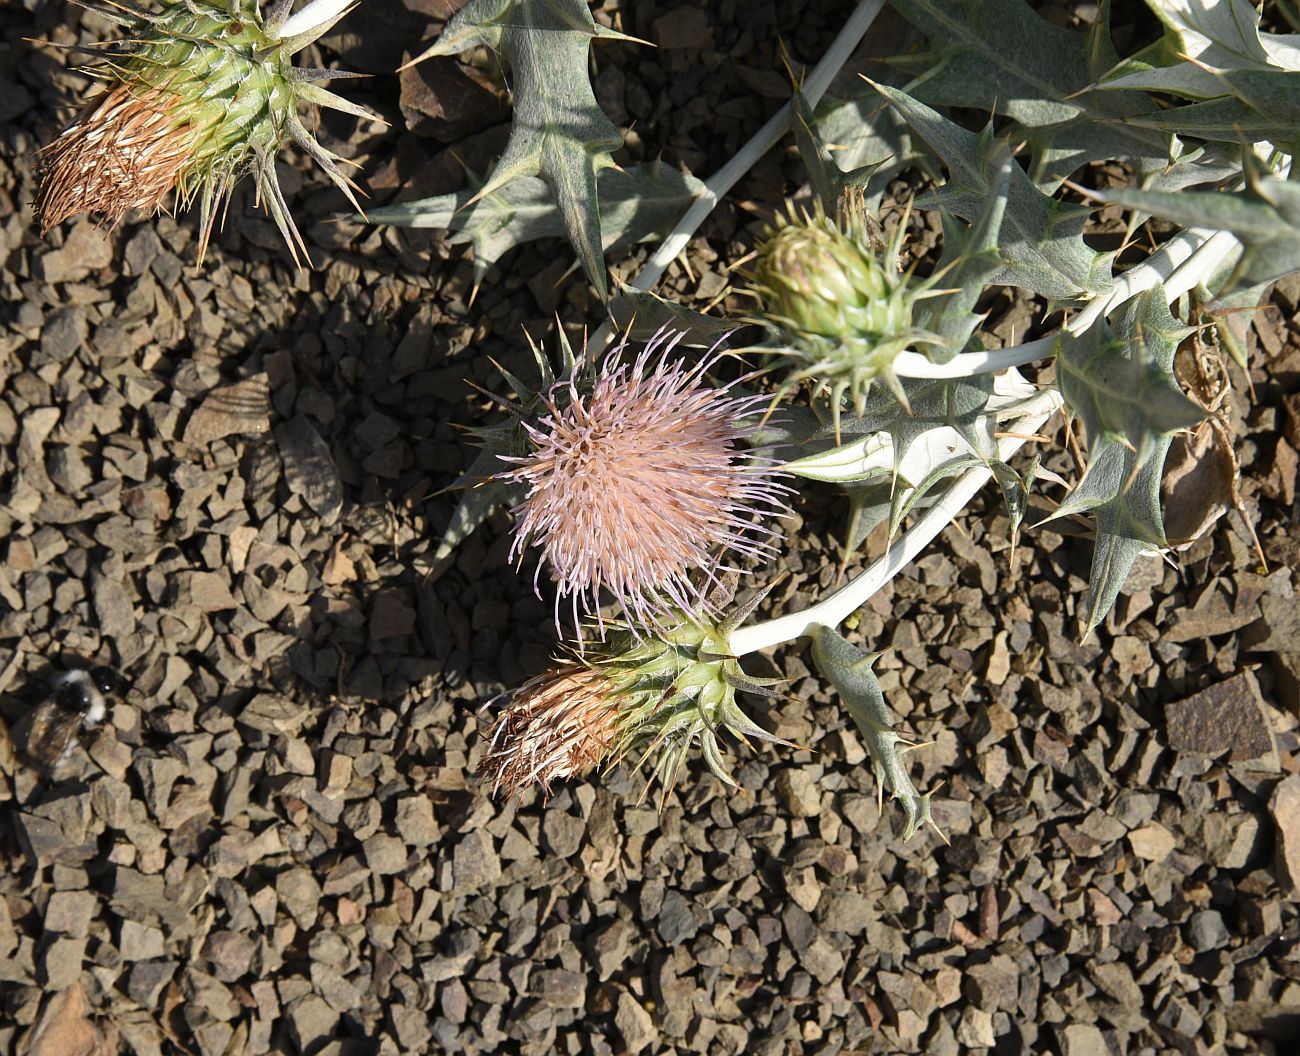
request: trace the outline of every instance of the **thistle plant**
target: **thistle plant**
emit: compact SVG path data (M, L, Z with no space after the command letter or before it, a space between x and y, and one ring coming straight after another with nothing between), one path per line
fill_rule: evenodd
M880 788L903 802L905 837L930 822L933 793L914 788L902 755L915 744L894 728L872 666L875 655L836 630L949 524L988 482L996 482L1016 542L1036 487L1054 519L1082 520L1095 534L1088 586L1072 605L1084 637L1100 631L1138 555L1169 552L1160 493L1169 446L1204 413L1177 386L1173 356L1189 336L1245 361L1238 326L1276 280L1300 270L1300 198L1293 164L1300 110L1300 34L1269 33L1249 0L1148 0L1157 36L1120 55L1104 3L1081 29L1049 24L1024 0L889 0L915 31L916 44L889 66L890 84L849 76L827 92L885 3L862 0L822 59L791 87L791 101L706 182L663 163L619 165L622 133L597 104L589 67L593 45L629 47L639 42L597 22L584 0L470 0L416 60L488 46L513 88L514 122L501 159L457 193L375 210L375 222L443 229L473 249L475 290L519 243L564 235L602 306L628 331L602 324L578 357L563 339L558 370L540 353L537 385L500 373L514 395L494 397L506 420L479 430L480 454L459 483L468 485L435 556L441 561L496 508L514 516L513 561L536 555L535 585L572 618L573 654L512 694L491 733L482 771L500 794L576 778L590 766L640 760L670 784L694 749L723 782L722 734L777 741L735 696L773 692L741 668L746 655L807 639L818 670L864 736ZM200 256L234 181L249 170L291 249L305 250L274 179L274 152L295 140L351 198L350 182L295 115L299 101L371 116L312 83L326 72L293 69L288 58L342 16L347 0L317 0L292 17L282 2L263 19L256 0L167 0L158 12L108 8L133 36L105 49L107 86L44 155L38 215L46 228L82 210L116 223L129 209L159 209L169 193L202 203ZM790 134L806 176L783 215L756 236L749 286L758 310L718 319L653 288L710 212L746 172ZM768 588L793 483L842 486L850 501L842 572L881 524L884 551L800 610L750 623L763 590L739 607L730 599L731 565L743 564ZM1035 339L1004 342L985 324L989 304L1010 289L1034 304ZM1073 480L1042 469L1046 425L1062 418L1083 431ZM610 284L604 255L659 238L645 266L625 284ZM919 190L883 240L873 215L903 175ZM1120 243L1099 250L1089 225L1103 204L1121 217ZM910 217L931 217L943 234L937 252L909 242ZM760 344L732 351L727 335L756 320L766 331Z
M105 83L79 114L41 154L36 213L43 232L80 213L92 213L113 227L134 211L157 212L174 192L176 209L200 204L198 262L203 261L214 227L239 180L250 172L257 183L258 197L272 216L296 262L310 255L289 211L275 171L276 154L291 141L313 158L356 208L355 185L339 166L342 159L319 144L298 116L300 104L323 106L380 122L382 118L313 82L349 76L337 71L294 67L291 57L331 28L352 6L344 0L317 0L291 16L292 0L279 0L264 17L259 0L164 0L157 11L126 3L82 4L129 31L125 38L100 44L91 52L102 60L93 71Z
M498 720L483 770L500 792L572 777L587 766L643 756L670 782L693 746L721 779L720 731L762 738L762 724L733 709L735 689L763 690L739 668L746 654L806 638L815 664L865 738L879 786L903 803L907 838L931 821L932 792L916 791L902 757L915 744L894 728L868 653L835 630L928 544L989 480L997 482L1016 540L1036 485L1065 486L1051 518L1090 518L1096 534L1091 580L1076 606L1084 636L1101 627L1139 553L1168 551L1160 493L1165 457L1172 441L1204 415L1180 390L1172 372L1174 351L1201 323L1196 305L1258 306L1267 283L1300 269L1300 226L1292 164L1300 66L1297 38L1261 33L1259 12L1244 0L1216 0L1202 5L1146 0L1161 23L1160 39L1124 58L1113 48L1106 4L1083 31L1050 25L1020 0L967 5L891 0L927 44L899 61L917 79L881 85L863 78L817 105L884 3L865 0L780 113L701 188L642 271L608 301L610 313L646 335L667 324L703 348L730 325L651 290L712 207L762 154L791 132L807 173L801 199L758 236L748 284L768 339L744 352L762 358L762 375L743 379L778 413L761 429L722 430L727 400L745 417L759 405L738 384L704 380L720 365L713 350L693 360L618 359L589 391L572 381L550 388L545 413L518 432L527 446L494 472L494 503L467 496L443 539L443 556L498 504L515 510L515 558L535 544L556 582L555 596L596 621L601 640L515 693ZM647 183L644 215L605 194L622 174L607 163L614 139L593 101L582 56L599 31L562 0L504 0L467 6L435 52L489 41L517 74L516 127L499 169L461 195L391 207L382 221L445 228L475 248L478 279L515 244L566 232L601 298L609 296L598 250L649 237L663 221ZM877 523L888 527L884 554L803 610L748 624L754 606L694 605L717 566L705 552L731 547L760 562L777 544L775 475L842 486L851 502L843 555L847 565ZM989 292L1011 287L1039 298L1041 337L998 348L983 329ZM1041 469L1041 455L1012 459L1061 415L1085 433L1074 482ZM691 476L686 463L756 490L685 508L670 499ZM895 176L907 172L926 184L882 242L871 216ZM1101 203L1123 209L1126 253L1097 250L1083 236ZM764 446L763 483L732 472L737 464L702 452L748 442ZM941 252L929 255L908 243L909 216L934 212L942 228ZM528 34L561 21L571 49L548 62ZM1093 164L1123 165L1130 187L1093 186ZM570 152L575 178L567 180L543 145L550 134ZM951 108L983 109L1003 127L965 128ZM1222 323L1200 337L1240 356L1240 343ZM563 111L562 100L583 117L567 131L534 118ZM659 452L689 437L673 464L640 458L642 443ZM602 597L623 610L619 622L599 623ZM641 410L662 398L675 406L669 418ZM1132 263L1133 246L1150 239L1147 259ZM1153 216L1173 221L1174 231L1146 227ZM613 340L605 325L590 346ZM728 510L706 524L703 509Z

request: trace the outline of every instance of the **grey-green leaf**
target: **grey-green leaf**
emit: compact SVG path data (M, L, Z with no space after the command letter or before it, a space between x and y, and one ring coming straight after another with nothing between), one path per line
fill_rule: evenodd
M1088 590L1083 603L1082 619L1089 632L1105 618L1137 556L1145 550L1166 546L1159 492L1172 432L1161 432L1152 420L1144 420L1132 397L1117 408L1088 407L1098 425L1089 427L1089 464L1080 483L1048 520L1091 511L1096 520L1097 535ZM1113 337L1104 333L1095 344L1082 343L1066 354L1074 363L1068 373L1076 380L1065 383L1066 371L1061 371L1063 390L1067 383L1076 387L1072 409L1087 406L1097 391L1112 390L1119 384L1093 385L1099 378L1131 376L1134 388L1146 392L1148 400L1165 404L1164 424L1175 429L1181 413L1182 425L1192 425L1204 415L1190 400L1179 413L1176 400L1159 394L1160 387L1175 388L1171 364L1181 338L1191 331L1171 316L1163 287L1157 287L1128 301L1116 315ZM1131 361L1127 367L1087 362L1107 346L1115 356L1126 350Z
M488 195L523 177L540 176L550 185L565 232L603 300L607 297L608 287L602 253L601 214L598 203L597 172L614 165L611 152L621 145L621 134L597 105L588 73L588 53L591 40L598 36L623 37L596 24L585 0L471 0L446 26L441 37L422 57L453 54L473 45L486 44L500 55L513 74L514 122L505 152L478 196Z
M863 736L871 756L874 774L879 785L903 803L907 819L902 838L908 841L924 823L931 822L931 792L918 793L900 759L897 744L904 739L894 731L881 689L872 669L873 664L880 654L864 654L833 629L823 625L816 625L812 637L812 654L819 672L832 683Z
M1228 281L1212 292L1222 294L1241 286L1251 286L1275 280L1300 270L1300 184L1273 178L1253 178L1247 188L1236 192L1194 192L1176 193L1127 190L1096 194L1099 199L1142 211L1185 226L1227 230L1238 237L1247 246Z
M1091 457L1115 440L1135 452L1140 465L1145 463L1162 437L1197 424L1204 416L1203 409L1182 393L1172 375L1172 355L1180 340L1193 332L1192 328L1176 323L1163 300L1163 287L1138 297L1131 305L1137 310L1133 333L1111 332L1103 319L1080 335L1062 331L1056 343L1058 385L1070 412L1084 422Z
M1004 266L988 281L1024 287L1055 300L1072 300L1108 290L1112 284L1108 257L1091 250L1081 238L1090 209L1061 202L1040 192L1020 167L1012 165L1000 235L1000 251ZM908 95L884 85L875 86L937 154L949 170L949 181L937 191L938 203L971 223L979 216L1004 168L1005 148L987 131L979 135L966 131Z
M485 195L473 180L470 190L376 209L367 214L368 221L412 227L452 230L451 242L472 242L475 253L475 281L480 283L491 265L512 247L537 239L566 236L565 223L549 185L539 177L523 176ZM658 160L623 170L603 169L598 178L603 249L616 250L665 234L702 191L701 181Z
M1159 172L1167 163L1168 147L1164 136L1123 124L1124 119L1160 110L1152 100L1138 93L1102 93L1095 90L1097 80L1119 59L1110 40L1107 4L1103 4L1090 30L1082 32L1051 24L1022 0L894 0L893 6L931 39L930 49L902 61L919 75L910 90L916 98L937 105L980 108L1013 119L1013 140L1027 140L1034 149L1034 181L1052 187L1086 162L1122 158L1142 173Z

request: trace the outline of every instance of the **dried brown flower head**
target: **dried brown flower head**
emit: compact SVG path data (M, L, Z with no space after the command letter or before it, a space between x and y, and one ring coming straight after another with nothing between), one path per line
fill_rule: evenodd
M492 782L493 793L509 799L523 789L538 783L548 795L552 782L568 778L603 760L614 746L619 716L607 678L602 672L577 661L566 661L556 668L531 679L513 693L508 706L493 727L488 752L479 767L479 776Z
M36 203L36 215L43 233L70 217L87 212L100 216L113 227L134 210L153 211L159 209L193 159L195 134L190 126L176 124L172 114L177 104L176 96L154 89L138 95L121 85L93 98L78 118L41 152L42 175Z

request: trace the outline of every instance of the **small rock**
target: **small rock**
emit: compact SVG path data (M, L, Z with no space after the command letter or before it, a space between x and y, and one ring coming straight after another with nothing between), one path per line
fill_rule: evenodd
M629 922L619 918L597 935L591 942L592 956L597 968L601 982L607 980L622 967L627 957L629 946L637 934L637 929Z
M322 997L314 993L308 993L293 1003L288 1010L288 1022L298 1050L305 1053L317 1051L333 1034L340 1017Z
M1173 835L1163 826L1155 821L1143 827L1132 831L1128 835L1129 842L1135 855L1143 860L1160 862L1165 860L1172 851L1175 844Z
M212 964L216 978L223 982L236 982L251 971L253 958L257 949L257 942L249 935L229 930L218 930L209 934L203 945L201 956Z
M284 463L286 478L290 491L301 496L308 506L317 513L326 525L333 524L341 513L343 505L342 485L328 445L317 432L306 415L299 415L275 428L274 435Z
M147 1009L155 1008L162 991L171 980L178 968L174 961L148 960L136 963L131 971L126 990L133 1001Z
M183 435L184 442L198 446L207 446L224 437L240 434L263 434L270 431L270 395L267 374L261 373L234 384L211 390L187 422Z
M407 865L407 854L404 842L399 837L382 834L377 834L364 841L363 848L367 864L376 875L391 875L401 872Z
M87 935L90 922L98 906L98 898L93 891L60 891L51 895L45 912L44 925L47 933L56 933L75 938L83 938Z
M321 895L321 889L311 871L303 866L285 870L276 877L275 890L281 904L299 926L305 930L311 928L317 920Z
M670 890L664 896L657 922L657 929L664 942L671 946L690 938L698 932L699 926L685 898L677 890Z
M963 1011L956 1031L957 1041L968 1048L989 1047L995 1043L995 1037L991 1013L968 1005Z
M554 1008L582 1008L586 1002L586 977L579 972L558 969L541 972L539 981L540 985L538 992L546 1004Z
M657 1040L658 1036L652 1017L635 997L624 989L620 992L615 1014L615 1025L622 1037L626 1051L630 1053L637 1053Z
M1279 876L1280 881L1288 879L1293 892L1300 889L1300 774L1292 774L1282 781L1274 791L1270 804L1270 809L1277 831L1278 858L1284 869L1284 875Z
M39 350L32 354L31 365L34 370L52 364L62 363L74 355L84 344L89 333L83 307L57 309L46 318L42 331Z
M551 853L561 859L567 858L576 853L581 845L587 827L581 818L556 810L548 810L543 818L542 829L546 844Z
M500 860L490 836L482 830L475 830L464 837L455 847L452 858L453 876L456 889L462 891L473 891L495 883L501 876Z
M1233 869L1244 869L1250 861L1259 842L1261 827L1258 819L1254 814L1244 813L1230 815L1215 811L1206 816L1203 829L1203 837L1207 858L1220 868Z
M1092 1024L1071 1024L1057 1030L1062 1056L1113 1056L1100 1029Z
M1217 756L1226 753L1230 762L1268 758L1276 761L1276 745L1271 721L1263 703L1258 684L1251 673L1244 672L1192 696L1166 705L1165 714L1170 747L1179 752Z
M449 57L436 57L401 71L399 104L408 128L417 135L431 137L447 143L453 143L500 120L503 110L501 97L496 87L483 72Z
M800 953L800 961L812 976L824 985L839 975L844 965L844 955L830 943L825 936L819 935Z
M48 990L63 990L77 983L81 975L86 952L86 937L76 938L61 936L50 941L46 947L42 961L45 985Z
M435 844L441 836L441 831L434 817L432 803L425 795L405 797L397 802L396 823L397 830L403 841L408 845L421 848Z
M654 42L662 49L707 49L713 46L713 31L707 14L695 6L680 6L660 16L653 22Z
M1231 939L1220 912L1212 910L1204 910L1193 914L1188 924L1187 939L1189 944L1200 954L1226 945Z
M776 792L784 807L795 817L815 817L821 813L821 793L816 782L808 771L798 768L786 768L778 774L775 785Z

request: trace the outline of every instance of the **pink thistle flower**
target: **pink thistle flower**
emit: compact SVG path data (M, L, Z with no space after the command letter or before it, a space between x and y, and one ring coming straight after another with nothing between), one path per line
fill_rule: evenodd
M499 477L527 485L527 496L514 510L518 522L510 560L517 560L528 546L536 545L558 586L556 606L570 598L575 624L581 627L579 611L596 616L603 635L598 606L602 587L611 593L631 619L643 626L657 626L681 613L692 619L715 615L704 594L721 569L720 560L727 550L752 557L772 556L780 531L753 523L755 518L787 512L783 497L790 490L773 480L773 462L740 449L737 443L757 428L769 396L731 396L732 383L714 387L704 377L721 357L715 347L693 367L669 356L684 335L660 331L630 363L622 356L625 344L615 349L596 372L588 395L573 377L556 382L541 398L547 412L522 424L531 453L520 457L500 457L518 465Z
M613 748L618 730L619 715L611 685L603 672L576 661L569 661L530 680L512 693L509 706L496 722L490 736L488 751L479 766L479 776L492 782L494 796L503 794L507 800L531 784L540 784L548 796L553 781L569 778L602 761Z

